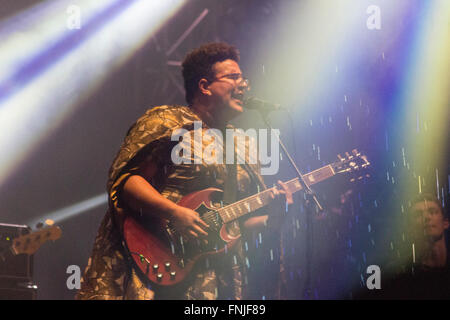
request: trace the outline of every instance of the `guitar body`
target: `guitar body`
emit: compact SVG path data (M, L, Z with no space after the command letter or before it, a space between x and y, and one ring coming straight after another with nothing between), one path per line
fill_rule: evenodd
M162 286L171 286L179 284L185 280L199 261L204 261L209 256L222 253L231 248L239 237L232 237L227 230L227 225L222 223L219 215L214 214L215 209L211 204L222 195L222 190L214 188L208 188L185 196L179 201L178 205L189 208L199 213L200 217L210 226L207 239L196 239L187 241L169 226L168 221L162 219L140 220L130 215L125 218L124 225L124 240L129 252L133 259L135 264L145 277L153 283Z

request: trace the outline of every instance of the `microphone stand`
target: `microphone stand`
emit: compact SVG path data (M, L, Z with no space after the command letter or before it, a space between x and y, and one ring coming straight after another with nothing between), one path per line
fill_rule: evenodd
M305 181L303 176L298 168L279 135L276 135L279 143L284 153L288 157L289 162L296 172L305 195L307 229L307 234L306 236L308 244L306 250L306 279L305 284L307 296L310 297L311 295L311 272L312 250L313 241L312 226L312 218L313 208L311 204L312 203L311 198L321 212L324 209L318 200L315 193L309 186ZM267 117L270 110L258 109L261 115L263 120L268 128L273 132L273 129L269 122Z
M319 202L314 192L308 185L305 181L304 178L284 144L279 135L276 135L279 143L283 151L287 157L291 165L295 170L304 191L306 195L312 199L320 211L324 210L323 209L323 208ZM267 119L268 111L264 110L259 110L266 125L269 129L273 130L272 126L270 124Z

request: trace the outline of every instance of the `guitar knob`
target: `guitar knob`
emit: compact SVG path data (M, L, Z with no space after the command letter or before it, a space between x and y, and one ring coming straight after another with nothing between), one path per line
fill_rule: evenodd
M163 276L163 274L159 273L157 275L157 280L160 281L162 280Z
M171 272L170 273L170 277L172 280L175 279L176 273L177 272L173 271Z
M158 270L159 266L158 264L154 264L153 267L153 271L156 272Z
M171 264L170 262L166 262L165 264L165 268L167 271L170 270Z

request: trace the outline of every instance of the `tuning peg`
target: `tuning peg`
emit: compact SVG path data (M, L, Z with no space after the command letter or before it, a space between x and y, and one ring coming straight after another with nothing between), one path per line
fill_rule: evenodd
M353 158L352 157L348 152L345 152L346 157L349 159Z
M40 222L36 224L36 229L40 229L45 225L41 222Z
M352 153L354 156L358 156L361 154L356 150L358 149L354 149L353 148Z
M46 225L50 226L54 225L55 221L54 223L54 220L48 219L46 220L45 221Z
M365 163L364 166L366 166L370 165L370 162L368 161L366 156L364 154L362 157L361 155L361 160L362 158Z
M339 153L337 156L340 161L344 161L345 160Z

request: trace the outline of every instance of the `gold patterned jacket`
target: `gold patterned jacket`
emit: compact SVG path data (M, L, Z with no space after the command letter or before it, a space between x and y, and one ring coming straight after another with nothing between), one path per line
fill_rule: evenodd
M227 173L225 164L175 164L171 159L171 149L179 142L170 140L174 130L181 128L194 132L194 121L202 121L188 106L161 106L150 109L131 126L118 153L110 169L107 190L109 197L109 208L102 221L82 281L81 287L75 299L211 299L224 298L239 299L243 297L245 289L245 257L241 244L234 254L239 259L234 259L220 271L212 269L198 273L192 283L182 292L160 292L140 278L136 272L122 242L121 228L123 219L130 210L121 200L120 192L127 178L136 173L147 160L156 163L158 168L156 175L149 182L165 197L176 202L189 193L210 187L223 188ZM264 182L259 174L257 165L242 166L238 164L237 169L238 198L243 198L265 188ZM209 128L203 123L202 133ZM219 291L228 292L224 295L219 295ZM254 174L249 174L248 170L253 170Z

